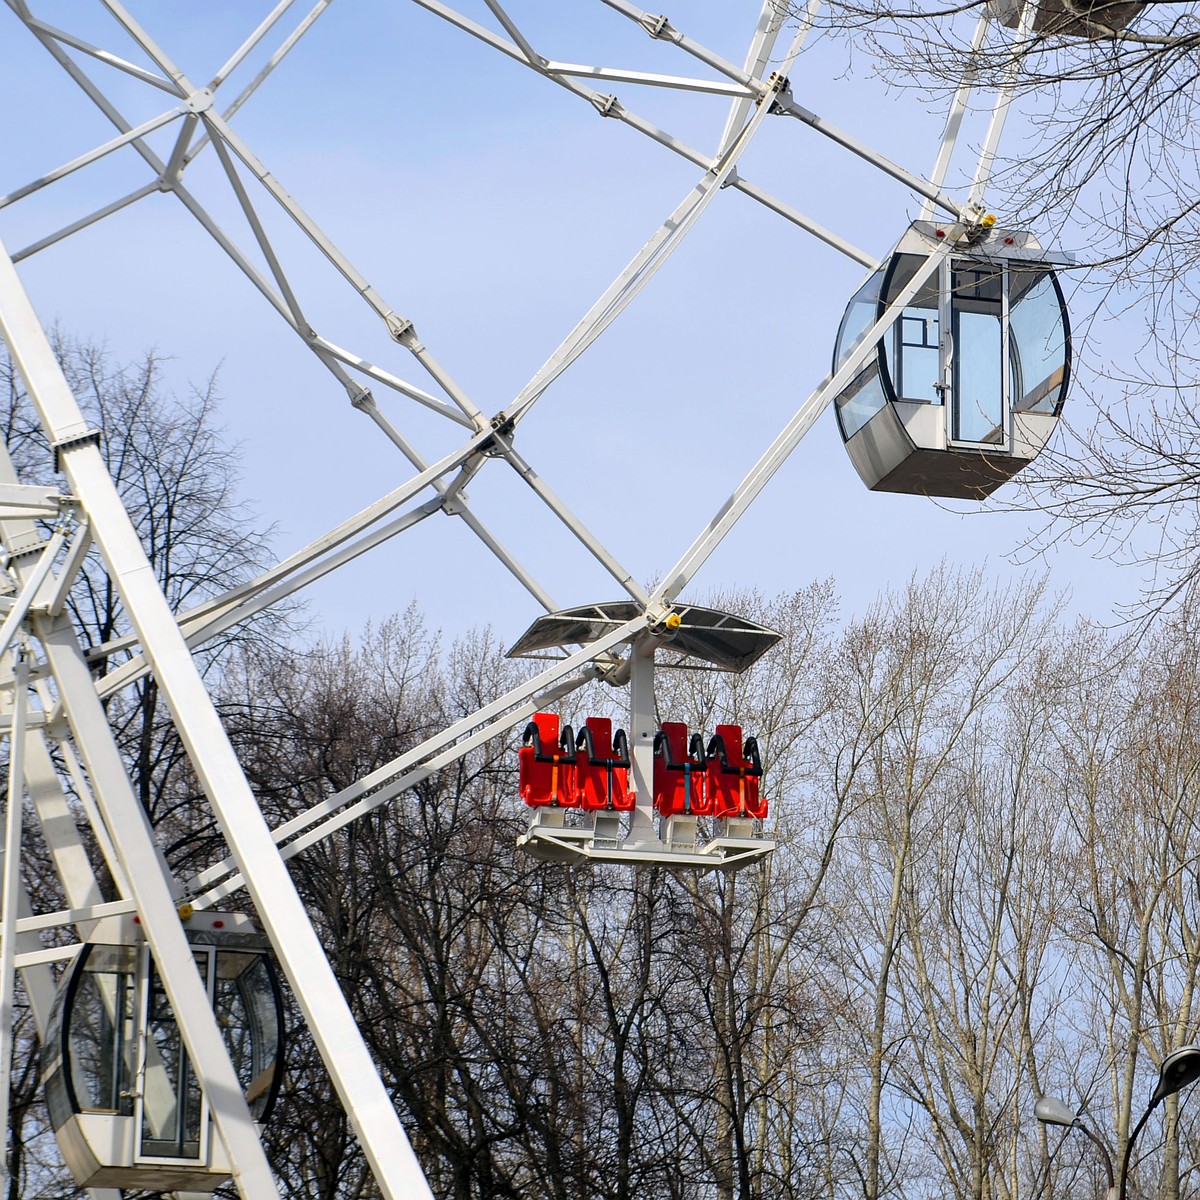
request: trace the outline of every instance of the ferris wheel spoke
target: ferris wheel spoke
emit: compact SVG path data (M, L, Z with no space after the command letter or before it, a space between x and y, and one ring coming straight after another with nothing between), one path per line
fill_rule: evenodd
M545 60L536 52L504 9L496 0L485 0L486 5L504 28L530 65L539 68L543 65Z
M177 86L170 80L138 66L42 20L30 16L23 18L27 26L43 41L49 39L64 46L68 46L105 64L175 96L182 94ZM20 8L13 0L9 0L10 6L20 12Z
M0 197L0 209L5 207L97 161L185 115L187 110L183 108L175 108L166 111L119 136L24 185Z
M107 9L116 21L146 54L172 82L182 95L188 96L196 91L182 71L166 53L158 45L119 0L100 0L100 4Z
M962 207L927 181L881 154L862 140L834 125L824 118L796 103L790 96L784 95L777 102L779 111L784 115L793 117L907 187L944 210L950 216L956 219L962 214Z
M999 142L1006 122L1026 48L1032 44L1033 29L1039 5L1031 1L1022 5L1020 18L1014 36L1014 48L1005 65L1002 79L997 88L987 130L978 157L977 166L970 193L969 203L977 206L982 203L982 195L989 181L998 151Z
M209 84L210 89L215 89L231 74L293 5L297 0L280 0L277 4L248 37L216 72ZM317 7L322 8L327 5L328 0L324 4Z
M949 234L915 271L910 281L865 332L857 346L808 398L684 554L664 577L652 596L654 603L671 604L675 600L796 448L826 406L854 377L875 347L879 339L896 321L905 307L954 248L962 234L961 226Z
M584 353L627 307L671 256L733 172L739 159L770 110L765 99L712 169L693 188L602 295L519 395L506 415L514 423L524 417L549 386Z
M642 27L652 38L673 44L736 82L748 83L744 72L723 58L681 32L664 16L651 14L626 0L601 0L601 2Z
M752 100L758 95L745 86L731 82L704 80L698 78L553 61L544 63L544 71L547 75L589 79L607 82L629 83L697 93L730 96Z
M646 617L641 614L631 620L614 624L607 633L487 705L310 808L271 832L285 860L404 792L434 772L521 723L540 707L551 704L597 678L601 671L593 664L646 626ZM220 889L210 896L213 903L230 893L225 888L245 886L240 880L234 885L236 866L231 856L203 871L186 883L187 891L209 903L208 889Z
M228 123L293 49L331 4L333 0L319 0L273 53L257 73L243 88L229 105L222 110L221 116ZM215 90L223 83L232 69L228 63L217 74L209 86ZM188 163L207 144L208 136L207 132L198 142L189 156ZM280 8L289 7L295 0L281 0Z
M949 109L941 143L930 178L933 188L941 189L956 147L958 135L975 85L977 73L975 66L991 24L991 10L986 7L982 10L973 35L968 58L968 64L957 87ZM933 220L935 203L927 196L920 212L921 219Z
M783 23L782 15L776 0L763 0L755 30L746 58L743 69L745 73L753 78L761 78L766 71L769 60ZM731 106L718 144L717 155L724 153L744 123L749 109L750 95L735 101ZM810 13L806 18L806 23L811 23L811 14L822 0L811 0Z
M444 403L429 393L346 348L339 346L320 334L313 332L307 337L314 351L321 351L329 358L345 364L370 379L424 406L464 428L476 429L476 425L458 410Z
M18 263L27 259L47 248L149 196L156 194L159 190L157 181L153 181L111 202L41 238L14 251L11 255L12 262Z

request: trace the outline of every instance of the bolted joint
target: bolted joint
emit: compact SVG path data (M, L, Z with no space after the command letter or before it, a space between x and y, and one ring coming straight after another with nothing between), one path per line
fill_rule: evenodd
M646 13L638 18L638 22L652 38L660 39L676 34L676 32L665 15L655 15Z
M97 429L92 428L75 435L68 436L56 441L52 445L54 457L54 468L56 472L62 473L62 453L87 445L98 447L101 445L101 432Z
M214 103L214 95L211 89L206 88L195 91L187 97L187 107L190 113L201 114L210 110Z
M601 95L597 94L590 97L592 103L602 117L617 117L623 114L624 110L620 103L615 95Z
M46 545L45 541L37 530L32 530L25 534L18 534L5 542L3 558L5 565L9 566L20 559L40 556Z
M459 489L452 492L447 492L443 499L440 507L443 514L449 516L461 516L466 509L470 499L465 490Z
M479 449L482 454L488 457L496 458L504 456L504 450L496 441L497 436L510 440L515 428L514 418L502 411L492 418L490 424L494 435L481 443Z
M365 411L375 407L375 401L371 390L360 385L351 383L347 388L350 401L353 407L360 411Z
M51 710L47 717L44 728L48 736L55 739L64 739L70 736L70 725L59 703Z
M760 99L759 103L768 97L772 98L769 111L773 115L788 115L788 110L783 102L790 102L792 98L790 78L775 71L767 81L768 89Z
M389 312L384 319L389 335L400 344L410 346L418 341L412 321L394 312Z

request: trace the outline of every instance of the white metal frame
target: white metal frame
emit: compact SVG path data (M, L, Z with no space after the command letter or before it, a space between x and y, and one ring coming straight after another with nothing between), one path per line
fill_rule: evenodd
M145 183L125 195L99 200L93 212L10 253L0 246L0 330L60 457L70 496L22 486L0 451L0 537L13 590L0 629L0 689L12 748L0 941L0 1092L7 1097L13 969L21 970L41 1024L54 989L49 964L69 952L37 949L37 930L72 924L81 933L100 915L136 909L176 1013L243 1198L278 1194L174 910L182 898L204 908L246 889L311 1029L384 1196L428 1196L428 1188L287 872L285 860L487 740L513 728L590 679L632 677L632 773L639 798L627 845L664 853L649 805L653 767L653 630L916 291L963 240L978 236L984 192L1012 95L1016 67L993 99L991 121L966 202L947 196L942 188L974 82L966 77L954 99L932 174L926 180L795 101L789 76L820 4L811 0L774 72L768 70L784 22L776 0L763 0L742 68L694 41L668 21L622 0L600 2L701 66L700 75L666 74L555 60L542 54L499 0L486 0L497 28L487 28L437 0L414 3L698 168L698 181L509 404L489 417L418 336L412 322L382 296L287 192L234 127L234 119L330 5L319 0L296 18L294 0L280 0L203 87L192 81L118 0L97 0L148 66L39 18L32 0L6 0L13 24L23 25L113 124L113 138L0 196L2 210L113 154L137 154L148 169ZM863 266L875 268L875 258L738 173L743 153L769 114L788 116L914 192L927 215L945 214L947 236L848 359L814 391L651 592L570 510L513 444L513 431L554 383L630 305L721 192L740 193ZM16 273L15 264L162 190L174 195L416 472L405 483L248 584L185 613L171 613ZM513 470L640 610L640 615L278 829L267 828L196 670L189 649L439 512L458 517L545 610L556 608L550 592L508 552L464 496L464 486L493 463ZM157 852L106 725L100 701L152 670L231 851L228 860L186 882L174 879ZM302 297L260 215L263 199L280 208L378 318L389 342L407 351L427 377L425 386L311 328ZM63 609L64 597L93 539L135 629L91 656L137 648L139 655L96 686ZM729 112L714 154L703 153L640 117L615 95L591 85L653 88L729 97ZM56 913L30 913L18 876L22 787L52 849L70 908ZM216 158L267 269L265 275L185 184L188 168L207 149ZM51 741L63 752L121 897L105 903L77 838L64 830L65 803L48 748ZM465 432L458 449L430 463L378 403L375 390L432 412ZM90 60L164 94L164 111L133 126L89 70ZM229 76L256 53L262 66L231 99ZM165 162L145 139L170 125L178 134ZM60 529L46 540L33 518L60 518ZM1018 53L1033 24L1031 3L1015 36ZM295 21L271 51L265 45L286 19ZM989 25L985 14L975 36L981 46Z

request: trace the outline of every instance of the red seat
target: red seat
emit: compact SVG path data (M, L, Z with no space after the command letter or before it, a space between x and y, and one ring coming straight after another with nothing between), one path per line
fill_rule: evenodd
M614 738L610 718L588 717L578 735L575 774L578 801L585 810L612 808L622 812L635 808L636 796L628 789L629 753L625 730L618 729Z
M711 811L705 788L705 756L701 734L693 734L689 745L687 724L679 722L664 722L659 732L655 734L653 785L655 808L662 816L689 815L708 815Z
M571 727L565 725L560 736L558 714L536 713L524 731L523 744L519 752L519 794L527 805L537 807L555 804L572 807L578 804L575 780L575 752Z
M724 818L742 816L761 818L767 816L768 802L761 794L759 782L762 772L757 741L754 737L747 738L743 747L741 726L719 725L707 748L706 787L714 818Z

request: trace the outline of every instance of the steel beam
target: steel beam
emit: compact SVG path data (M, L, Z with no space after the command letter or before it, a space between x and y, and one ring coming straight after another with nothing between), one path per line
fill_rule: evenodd
M257 913L313 1035L383 1195L390 1200L431 1195L403 1129L275 845L114 484L11 263L0 246L0 329L51 440L60 446L60 463L89 519L95 542L141 641L179 733L235 859L246 876ZM172 903L167 883L151 852L152 836L121 767L81 655L72 656L71 633L59 620L39 631L57 679L74 706L94 704L94 711L67 712L93 779L112 778L99 797L116 819L108 820L155 957L235 1171L238 1187L248 1200L278 1193Z

